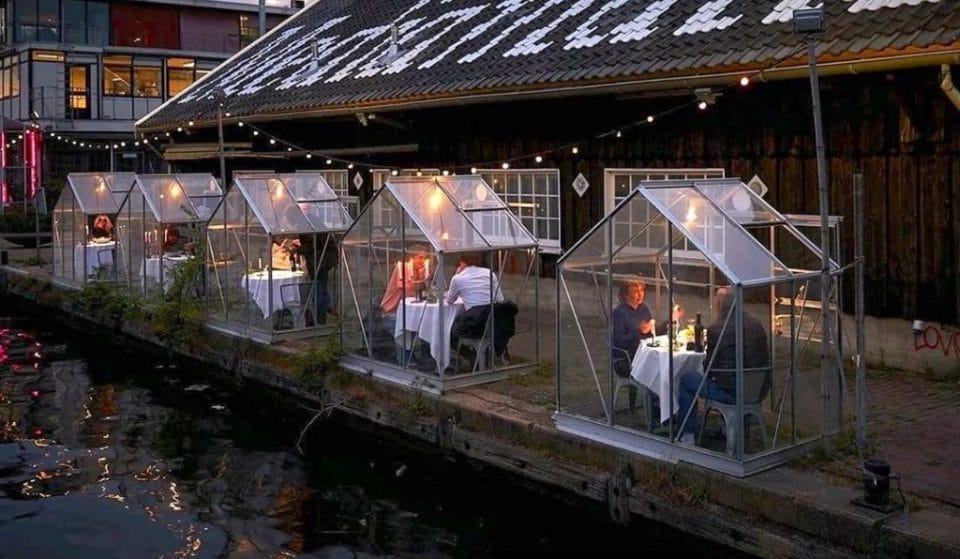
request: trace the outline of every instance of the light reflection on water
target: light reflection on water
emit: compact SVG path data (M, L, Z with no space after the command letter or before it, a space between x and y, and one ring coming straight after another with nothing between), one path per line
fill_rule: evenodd
M60 345L36 352L4 350L0 378L0 538L11 557L236 557L323 557L400 555L414 557L535 556L581 555L606 556L691 552L704 556L731 556L728 552L652 527L618 530L608 524L597 505L576 509L508 484L502 477L483 473L411 448L398 448L331 422L316 425L305 440L306 458L293 450L299 431L309 418L290 403L236 394L203 377L191 366L170 370L148 355L126 355L101 340L66 338L56 333L41 346ZM18 342L35 343L28 330L12 330L29 335Z

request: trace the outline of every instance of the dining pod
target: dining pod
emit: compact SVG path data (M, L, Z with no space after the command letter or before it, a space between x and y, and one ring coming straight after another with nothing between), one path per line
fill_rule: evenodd
M382 380L433 393L501 379L535 368L540 362L540 315L538 242L480 176L395 177L390 177L364 208L342 241L341 310L340 335L343 367Z
M209 327L218 331L264 343L335 333L339 256L338 249L339 239L353 221L341 201L320 173L295 173L236 173L231 187L213 213L207 228L205 256L206 260L205 294Z
M147 297L168 293L175 287L183 292L203 293L203 266L206 226L224 193L219 183L211 174L137 174L134 185L123 200L117 217L118 233L118 251L117 272L120 283Z
M90 281L115 281L117 277L116 261L120 256L118 251L116 221L121 203L134 184L135 177L134 173L69 173L66 184L53 211L53 281L68 287L78 288Z
M805 295L820 296L821 250L781 214L737 178L643 182L559 259L557 271L557 408L555 419L557 429L671 463L681 460L741 477L782 463L838 430L841 424L843 375L838 358L822 368L818 348L807 352L800 333L820 311L809 310ZM838 348L837 288L831 288L828 318L831 348ZM828 272L834 287L841 269L830 259Z

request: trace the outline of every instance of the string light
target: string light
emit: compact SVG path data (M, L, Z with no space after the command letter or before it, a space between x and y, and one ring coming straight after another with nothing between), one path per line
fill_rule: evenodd
M189 122L188 120L188 126L190 127L194 126L194 121L190 120Z
M312 159L312 154L308 153L306 155L306 159Z
M238 122L238 127L241 127L241 129L244 125L245 124L241 121Z
M540 163L542 163L543 159L544 158L540 155L537 155L535 158L535 162L539 164Z
M751 82L750 78L748 76L744 76L740 78L739 82L740 86L745 87L747 87Z
M571 150L571 152L575 155L579 153L579 148L576 146L574 146Z
M269 141L270 144L272 145L276 144L276 140L274 138L270 138Z
M697 106L701 111L705 111L707 109L708 105L708 104L705 100L701 100L697 105Z
M655 121L655 117L652 115L648 115L646 118L647 123L652 123Z
M617 138L621 138L622 136L622 132L619 130L617 130L615 135Z
M178 132L182 132L183 130L184 129L180 126L178 126L176 130Z

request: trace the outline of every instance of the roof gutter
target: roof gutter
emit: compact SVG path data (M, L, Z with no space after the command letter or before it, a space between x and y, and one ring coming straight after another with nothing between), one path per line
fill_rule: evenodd
M256 115L241 115L225 119L223 123L270 121L350 115L364 111L391 111L414 110L522 100L530 100L608 94L620 94L634 92L684 88L692 90L701 87L730 85L744 75L757 74L760 81L778 81L806 78L810 69L805 60L799 64L762 70L747 68L716 73L640 79L626 81L580 84L559 84L551 87L470 94L453 97L423 98L338 106L333 108L317 108L275 112ZM851 75L955 64L960 64L960 47L947 50L915 53L849 61L820 62L817 67L821 76ZM143 132L167 129L173 124L167 124L137 128ZM215 125L215 120L196 121L196 126Z

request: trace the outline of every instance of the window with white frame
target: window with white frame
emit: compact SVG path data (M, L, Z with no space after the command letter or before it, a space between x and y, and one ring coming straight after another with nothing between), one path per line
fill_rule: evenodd
M559 169L478 169L475 173L481 176L502 199L523 224L539 240L541 252L559 254L561 249Z
M627 168L623 169L604 169L604 201L605 213L608 214L643 181L678 180L689 180L725 177L725 170L721 168ZM637 248L648 248L661 245L667 238L665 224L652 225L643 231L645 226L651 218L651 209L649 204L633 204L618 217L614 234L619 239L632 239ZM687 245L687 240L683 239L674 247L675 255L693 255ZM642 229L642 235L636 233Z

